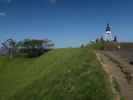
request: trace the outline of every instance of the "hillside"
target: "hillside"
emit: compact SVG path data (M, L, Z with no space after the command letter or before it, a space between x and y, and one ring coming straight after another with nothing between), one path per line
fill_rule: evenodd
M1 57L0 60L0 100L113 100L112 92L109 85L104 72L101 66L97 60L95 55L90 50L86 49L81 49L75 48L77 49L58 49L50 52L38 58L31 59L27 58L15 58L11 60L5 57Z

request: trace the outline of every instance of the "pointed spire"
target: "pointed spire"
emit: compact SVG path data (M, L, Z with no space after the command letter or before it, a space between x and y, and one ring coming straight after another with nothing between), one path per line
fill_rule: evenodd
M106 31L111 31L111 29L110 24L107 24Z

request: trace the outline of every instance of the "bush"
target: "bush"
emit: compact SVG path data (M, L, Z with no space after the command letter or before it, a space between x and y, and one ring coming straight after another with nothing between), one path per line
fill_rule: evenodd
M22 54L27 56L30 57L35 57L39 56L48 51L52 49L54 45L50 40L42 40L28 39L23 40L25 41L20 41L18 44L19 49L20 47L19 52L22 56Z
M104 43L98 42L100 43L91 43L89 46L90 48L98 50L103 50L104 48Z

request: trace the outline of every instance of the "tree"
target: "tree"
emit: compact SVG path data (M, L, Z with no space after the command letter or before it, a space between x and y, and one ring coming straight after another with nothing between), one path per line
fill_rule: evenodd
M96 43L100 42L99 41L99 38L96 38Z
M117 42L117 36L115 36L113 41L116 42Z
M50 40L46 39L44 40L30 39L26 39L24 40L19 42L18 46L20 53L25 53L30 57L34 57L39 56L45 52L50 50L54 47L54 43Z
M85 47L84 44L81 44L81 48L84 48Z
M8 54L9 58L13 58L15 56L16 50L16 43L13 39L9 39L4 42L2 44L8 52Z
M100 41L100 42L104 42L103 36L101 36Z

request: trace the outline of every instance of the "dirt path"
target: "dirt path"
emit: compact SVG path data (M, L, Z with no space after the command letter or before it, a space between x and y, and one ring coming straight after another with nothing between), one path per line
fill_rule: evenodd
M119 85L120 89L120 95L124 97L125 99L126 100L133 100L133 86L130 85L127 80L124 73L123 73L117 63L114 62L110 60L111 59L103 54L105 53L97 52L96 54L99 60L103 66L104 69L109 76L109 77L112 82L112 78L116 78L115 79ZM118 100L120 99L118 98L117 98Z

